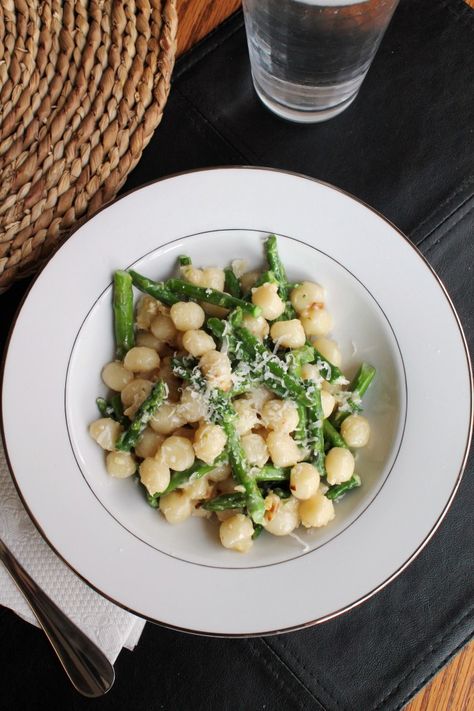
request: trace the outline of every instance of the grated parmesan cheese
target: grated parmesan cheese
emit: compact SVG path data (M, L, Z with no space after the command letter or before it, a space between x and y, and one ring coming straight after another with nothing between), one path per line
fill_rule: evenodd
M310 546L299 536L293 531L288 534L289 536L293 538L301 545L303 549L303 553L309 552L310 548Z

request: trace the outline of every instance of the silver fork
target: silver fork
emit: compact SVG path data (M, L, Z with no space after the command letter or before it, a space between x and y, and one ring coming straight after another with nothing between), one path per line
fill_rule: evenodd
M114 668L102 652L58 607L35 582L17 560L0 538L0 558L18 587L23 594L50 642L71 682L78 692L88 697L97 697L103 695L112 687L115 677Z

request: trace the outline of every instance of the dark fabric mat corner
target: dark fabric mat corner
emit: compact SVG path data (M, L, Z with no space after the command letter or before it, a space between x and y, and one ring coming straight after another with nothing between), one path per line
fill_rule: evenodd
M241 16L237 14L178 62L172 91L162 123L123 190L178 171L227 164L257 164L300 172L337 184L378 209L411 237L440 275L460 315L471 350L473 345L474 179L474 103L468 66L473 47L474 13L460 0L402 0L359 96L345 113L325 124L295 127L273 116L262 107L252 89ZM72 691L42 634L7 610L0 609L0 661L4 682L0 687L0 707L6 711L82 709L94 705L104 710L225 711L398 711L473 634L473 462L471 457L455 501L437 532L415 561L392 583L360 607L332 621L305 631L263 639L233 640L198 638L148 624L135 652L122 651L116 664L117 682L107 697L94 701L84 700ZM24 280L0 297L1 334L2 338L29 280Z

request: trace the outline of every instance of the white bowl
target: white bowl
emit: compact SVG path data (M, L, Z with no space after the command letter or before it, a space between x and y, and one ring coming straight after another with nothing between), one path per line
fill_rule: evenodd
M382 217L334 188L300 176L259 169L218 169L170 178L129 194L83 225L58 252L34 284L20 314L10 342L4 373L3 407L6 444L15 479L31 515L55 550L84 578L107 597L145 617L174 627L211 634L261 634L299 627L329 618L360 602L391 579L425 543L444 514L458 484L467 449L471 427L470 367L462 333L452 305L436 277L413 246ZM371 443L357 454L357 470L364 484L336 504L336 518L325 529L299 529L294 537L261 536L247 555L222 549L215 524L197 517L173 527L146 504L142 489L132 480L116 480L106 475L103 453L87 434L87 425L97 417L95 397L106 392L100 378L101 367L113 357L111 278L114 269L131 267L157 280L172 274L178 254L188 253L197 265L226 265L235 258L246 259L250 268L263 265L263 240L271 231L278 235L280 252L291 280L311 279L325 285L345 371L350 378L364 359L377 367L376 379L364 399L364 410L372 425ZM19 388L29 393L30 409L18 407ZM28 368L32 339L35 344L35 369ZM29 447L23 446L28 431Z

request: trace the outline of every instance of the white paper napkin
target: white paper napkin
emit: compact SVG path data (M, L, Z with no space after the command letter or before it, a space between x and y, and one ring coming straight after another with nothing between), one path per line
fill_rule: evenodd
M6 461L2 442L0 437L0 536L15 556L39 585L70 618L98 645L113 664L123 646L131 650L136 646L143 630L145 621L111 603L89 587L68 568L55 554L42 538L33 524L21 502L10 475ZM18 590L4 566L0 562L0 604L12 609L23 619L38 626L36 619L22 595Z

